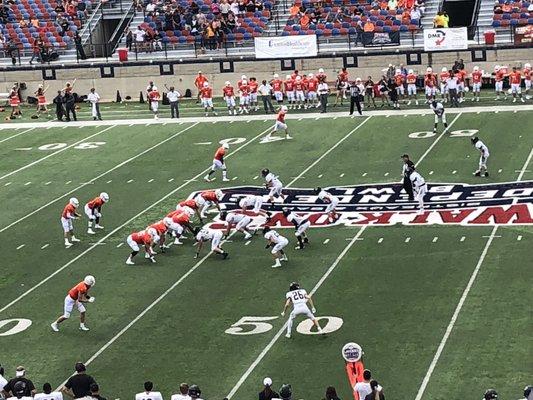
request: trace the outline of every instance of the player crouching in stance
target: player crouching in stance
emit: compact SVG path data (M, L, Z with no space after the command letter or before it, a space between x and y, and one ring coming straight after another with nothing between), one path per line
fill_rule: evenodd
M444 107L442 103L435 100L434 100L430 103L430 107L432 111L433 111L435 115L434 120L434 127L433 132L436 133L439 120L443 123L444 127L444 131L446 131L448 127L448 125L446 119L445 111Z
M198 258L204 242L211 241L211 251L221 255L224 260L230 255L221 248L221 241L223 236L223 232L219 230L212 229L207 227L203 227L196 235L197 246L197 250L194 259Z
M93 229L93 223L94 225L94 229L104 229L104 227L100 225L101 211L103 204L109 202L109 196L106 192L102 192L99 196L94 198L85 205L84 210L89 220L87 233L92 235L96 233Z
M95 298L88 295L89 289L95 285L95 278L91 275L87 275L84 280L69 290L64 302L64 314L50 325L54 333L59 331L58 325L70 317L72 311L75 305L80 313L80 324L79 329L85 331L90 330L85 325L86 310L83 304L88 302L90 303L94 302Z
M484 177L488 177L489 175L486 162L490 154L488 148L478 137L475 137L470 139L475 148L479 150L480 154L479 164L479 168L472 174L479 177L483 175Z
M263 200L262 196L250 195L245 196L247 197L242 198L239 202L239 206L241 207L242 213L246 214L251 212L256 215L261 215L265 217L267 221L270 219L270 212L265 211L261 208L263 204Z
M308 218L302 217L293 212L287 208L283 208L283 215L286 217L287 221L293 223L295 227L295 235L298 241L299 245L294 248L298 250L300 249L304 249L304 244L310 243L306 233L307 229L311 226L310 222Z
M133 258L138 254L140 250L140 246L143 246L145 250L145 258L150 259L152 263L156 262L154 257L157 253L151 248L156 242L159 238L156 229L150 228L148 229L133 233L127 237L127 242L130 247L132 251L126 262L127 265L134 265Z
M79 218L81 215L75 212L79 205L78 199L73 197L69 199L69 203L64 207L61 217L61 222L63 229L64 233L64 237L65 247L68 248L72 246L74 242L79 242L81 241L74 236L73 224L72 220Z
M194 211L187 207L185 208L170 212L163 220L169 229L169 233L175 238L174 244L179 245L183 244L180 239L185 228L187 228L190 232L194 234L194 230L190 222L191 219L194 215Z
M223 198L223 194L222 190L219 189L212 191L213 190L201 192L195 199L199 207L201 207L200 212L200 218L202 219L207 217L206 213L209 208L215 206L219 212L221 211L219 203Z
M334 223L340 216L336 211L339 202L339 198L326 191L319 187L315 188L315 192L320 200L328 204L325 211L328 215L328 223Z
M281 261L288 261L288 259L283 249L283 248L287 246L289 242L288 239L282 236L278 233L270 228L268 225L263 228L263 234L265 239L267 239L267 245L264 247L267 249L272 248L271 252L275 260L275 264L271 268L276 268L281 267Z
M292 138L289 134L288 128L286 123L285 122L285 117L288 111L288 110L287 106L283 105L284 106L281 106L280 110L277 115L275 124L272 131L265 137L265 141L266 141L270 140L272 136L277 134L278 131L284 131L285 133L285 139L292 139Z
M414 198L419 204L419 209L418 214L422 214L424 210L424 197L427 192L427 185L424 178L416 171L414 165L413 167L409 167L408 171L414 194Z
M227 182L231 180L227 178L227 169L224 161L224 157L226 153L229 148L229 144L225 142L217 149L214 157L212 165L211 170L204 178L205 182L210 182L216 178L211 179L211 176L218 170L222 170L222 181Z
M256 230L247 228L253 220L250 217L244 214L234 212L230 212L222 211L219 217L221 221L224 221L227 227L225 234L227 237L234 226L236 230L243 233L246 240L251 239Z
M296 316L303 314L313 321L314 325L316 326L319 333L323 333L317 319L313 314L317 312L312 299L303 288L302 290L299 284L295 282L290 284L289 290L286 295L286 301L281 316L283 317L286 311L291 304L293 305L293 309L290 314L287 324L287 332L285 337L290 339L293 322ZM311 306L311 311L307 305L308 301Z

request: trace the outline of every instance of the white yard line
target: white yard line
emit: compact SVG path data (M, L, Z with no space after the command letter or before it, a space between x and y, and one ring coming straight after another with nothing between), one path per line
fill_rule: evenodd
M139 153L118 164L106 171L100 174L86 182L63 194L34 210L26 214L22 217L6 226L0 229L0 233L1 233L39 212L45 208L68 196L82 188L93 183L97 180L124 166L151 151L171 140L172 140L195 126L199 123L197 122L183 129L163 140ZM110 179L107 183L111 183Z
M174 189L126 221L122 224L111 231L97 242L82 252L33 286L28 289L16 298L1 308L0 309L0 313L8 309L14 305L61 272L94 249L99 243L104 242L110 237L128 225L132 222L152 209L164 201L189 184L191 180L188 181ZM237 148L226 157L230 157L249 145L271 130L271 126ZM196 179L201 177L211 169L209 166L191 179Z
M226 397L226 398L231 399L250 375L280 338L283 334L287 325L286 321L281 328L277 332L270 341L242 375ZM331 265L322 276L313 288L310 293L311 296L315 294L322 285L328 278L351 248L363 233L368 226L362 226L357 233L337 257Z
M462 112L459 112L456 116L451 122L448 126L432 143L429 147L418 160L417 165L426 157L441 139L450 129L462 114Z
M95 133L58 150L47 155L43 157L21 167L2 176L0 176L0 180L4 179L26 169L38 164L47 159L63 152L77 145L103 133L111 129L117 125L111 125L106 128Z
M2 143L14 138L31 131L36 128L30 128L15 134L6 138L1 139L0 142L1 143Z
M474 270L468 282L458 303L432 360L419 388L415 400L421 400L424 394L430 379L450 336L464 304L484 262L489 249L495 237L499 227L499 225L495 225L492 230ZM525 171L533 156L533 147L521 170L522 171L519 175L517 181L521 181Z

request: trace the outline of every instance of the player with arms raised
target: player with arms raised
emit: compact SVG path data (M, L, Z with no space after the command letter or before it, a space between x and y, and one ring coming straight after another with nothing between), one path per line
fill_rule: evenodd
M74 233L73 224L72 220L79 218L81 215L76 212L76 210L79 205L78 199L73 197L69 199L69 202L64 208L61 215L61 223L63 228L64 234L64 239L65 247L68 248L72 246L74 242L80 242L80 240L75 237Z
M77 285L70 289L64 301L64 314L50 325L54 333L59 331L58 325L70 317L72 311L75 305L80 313L80 324L79 329L83 331L88 331L89 329L85 325L86 310L83 303L94 302L95 298L88 295L88 290L95 286L95 278L91 275L87 275L84 280L78 283Z
M85 213L89 220L87 234L93 234L97 233L93 229L93 224L95 229L104 229L104 227L100 225L100 219L102 216L101 211L103 204L109 202L109 196L106 192L102 192L98 197L96 197L87 203L84 207Z
M204 178L205 182L210 182L215 179L209 178L218 170L222 170L222 181L227 182L231 180L227 178L227 170L224 159L226 153L229 148L229 143L225 142L216 150L212 165L211 170Z
M290 314L287 325L286 338L291 338L292 325L295 318L299 315L303 315L312 320L319 333L322 333L322 330L317 319L314 315L316 311L312 298L305 290L300 288L300 285L296 282L292 282L290 285L289 290L286 294L286 301L281 316L285 316L285 313L292 303L293 309ZM311 311L307 304L308 302L311 306Z

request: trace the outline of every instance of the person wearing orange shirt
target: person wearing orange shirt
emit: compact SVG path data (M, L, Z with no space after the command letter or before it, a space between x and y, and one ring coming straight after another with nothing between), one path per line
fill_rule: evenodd
M158 237L156 230L153 227L148 229L133 233L128 236L126 240L128 244L132 250L126 262L127 265L134 265L133 258L139 253L140 247L144 247L145 251L145 258L150 260L153 263L155 263L155 255L157 254L152 248L153 245Z
M530 63L525 63L524 66L523 71L524 75L525 91L525 96L527 100L531 99L531 97L529 94L529 92L532 86L533 72L532 68Z
M295 96L295 107L296 109L296 105L300 110L302 107L306 108L305 99L305 85L301 76L297 75L294 82Z
M408 72L406 79L407 85L408 101L407 105L410 105L413 98L415 100L415 104L418 105L417 94L416 84L417 76L414 72L412 68Z
M208 80L206 76L202 74L202 71L199 71L198 74L195 79L194 83L198 91L197 100L197 104L200 103L201 90L204 86L204 83L209 81Z
M150 92L149 91L148 98L150 103L151 109L154 115L154 119L158 119L158 110L160 97L161 97L157 87L155 85Z
M466 70L464 68L462 69L457 71L455 74L458 80L458 85L457 90L459 99L459 103L460 103L464 102L465 98L465 88L466 82L465 82L467 74Z
M270 83L271 84L273 93L276 100L279 105L283 102L283 82L279 77L279 73L278 75L277 73L273 75L273 78Z
M79 205L78 199L73 197L69 199L69 202L64 208L61 215L61 222L63 229L64 233L64 237L65 247L68 248L72 246L74 242L79 242L81 241L74 236L73 222L72 221L80 217L80 214L77 213L76 210Z
M288 108L295 108L295 101L294 82L295 82L292 78L292 76L287 74L286 77L285 81L283 83L288 103Z
M219 203L222 199L224 195L223 194L222 190L218 189L216 190L210 190L202 192L198 195L195 199L200 208L200 218L202 219L207 217L206 213L210 207L215 206L219 212L221 211Z
M161 220L148 226L145 230L154 229L157 234L153 239L154 239L154 243L160 244L159 245L163 254L168 247L170 246L165 245L166 234L168 230L169 226L169 225L166 220Z
M195 231L193 227L190 222L190 220L194 214L193 210L189 208L186 209L173 211L167 214L167 215L163 220L168 227L170 233L175 239L174 244L178 245L183 244L180 239L185 228L189 230L191 233L195 234Z
M507 100L507 94L503 89L503 82L505 77L505 73L502 67L498 65L497 64L494 68L495 74L495 88L496 96L495 100L500 100L500 94L504 94L504 100Z
M200 90L201 99L202 105L204 108L206 118L209 115L208 110L211 109L211 111L214 116L218 115L214 108L213 104L212 93L212 88L209 87L209 83L208 82L204 82L203 86Z
M426 98L426 104L430 104L432 100L436 99L435 98L436 92L436 78L431 67L427 67L426 73L424 77L425 92Z
M313 107L318 108L318 97L317 92L318 84L318 80L315 78L313 73L309 73L307 81L306 87L307 85L307 107L309 108Z
M236 103L235 102L235 96L234 89L230 82L226 80L224 88L223 89L223 96L227 106L229 115L237 115L237 111L235 107Z
M93 223L95 229L104 229L104 227L100 225L101 211L103 204L109 202L109 196L106 192L102 192L98 197L96 197L87 203L84 208L85 213L89 220L87 234L95 234L95 231L93 229Z
M176 207L176 211L180 211L181 212L186 211L191 217L195 215L201 220L202 220L202 218L200 214L200 205L197 200L193 198L189 198L178 203Z
M211 179L211 176L218 170L222 170L222 178L223 182L227 182L231 180L227 176L227 170L224 158L228 149L229 149L229 143L225 142L216 150L211 168L211 169L207 175L203 178L206 182L210 182L216 178Z
M449 90L447 85L447 81L450 77L450 73L446 67L443 67L440 74L439 73L440 85L440 90L443 103L445 103L449 101Z
M472 74L472 90L473 94L472 101L476 101L479 102L480 91L482 82L482 71L480 71L478 66L474 66Z
M250 87L246 78L243 74L243 78L237 83L239 94L239 115L244 113L249 114L250 96Z
M254 111L258 111L258 97L257 93L258 87L259 86L255 77L251 77L248 84L250 92L249 97L249 102L250 108Z
M515 103L517 99L517 94L520 99L521 102L525 102L525 101L522 96L521 89L521 84L522 76L521 72L517 67L513 67L512 70L513 71L509 74L509 78L511 86L511 91L513 98L513 103Z
M271 136L277 134L277 132L283 130L285 133L285 139L293 139L289 134L288 128L285 122L285 117L288 111L288 106L283 105L277 115L275 124L272 131L264 138L262 142L267 142L273 140Z
M396 89L398 97L398 98L403 99L405 96L405 87L404 89L405 78L403 74L402 73L401 69L396 69L394 79L394 81L396 85Z
M85 326L86 310L84 303L94 303L95 297L88 295L88 290L95 286L95 278L91 275L87 275L84 279L68 291L68 293L64 301L64 313L50 325L54 332L59 332L59 324L69 318L75 305L80 313L80 324L79 329L83 331L87 331L90 329Z

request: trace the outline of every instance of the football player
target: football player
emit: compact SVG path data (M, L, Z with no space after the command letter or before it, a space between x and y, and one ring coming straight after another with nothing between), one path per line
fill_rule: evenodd
M87 234L93 234L97 233L93 229L93 223L95 229L104 229L104 227L100 225L100 219L102 216L101 211L103 204L109 202L109 196L106 192L102 192L98 197L96 197L90 201L84 206L84 210L89 220Z
M282 193L283 185L278 176L276 176L267 169L266 168L261 171L261 174L265 181L265 185L268 190L269 188L269 202L274 203L276 197L281 197L283 203L284 197Z
M436 91L436 85L437 83L436 78L431 67L427 67L426 73L424 77L425 92L426 98L426 104L432 103L430 102L435 99Z
M160 93L158 91L157 87L153 86L152 90L148 93L148 98L150 102L151 109L154 115L154 119L158 119L158 110L160 97Z
M227 227L225 234L227 237L234 226L236 230L243 233L246 240L248 240L255 234L255 230L247 228L253 220L250 217L244 214L235 212L230 212L222 211L219 216L222 221L224 221Z
M257 93L258 87L259 86L255 77L251 77L249 80L250 96L249 94L250 104L250 109L254 111L258 111L258 97Z
M261 215L267 218L267 221L270 216L269 212L265 211L261 208L263 204L263 200L262 196L251 195L247 195L247 196L243 198L239 201L239 205L241 208L243 213L249 213L250 208L255 215Z
M204 178L205 182L210 182L216 178L211 179L210 177L218 170L222 170L222 181L227 182L231 180L227 176L227 169L225 164L224 157L226 153L229 148L229 144L225 141L217 150L215 153L212 165L211 170Z
M153 227L148 229L133 233L128 236L126 241L132 250L126 262L127 265L134 265L133 258L138 254L140 250L140 246L143 246L145 250L145 258L150 260L153 263L155 263L155 255L157 254L152 248L154 244L158 238L157 232Z
M221 248L221 242L223 235L222 231L209 228L205 226L196 234L196 242L197 250L195 254L195 259L199 257L204 242L211 241L211 251L221 255L224 260L230 255Z
M207 218L206 212L210 207L215 206L219 212L221 211L219 203L222 199L224 195L221 189L217 189L213 191L205 191L200 193L195 199L199 207L201 207L200 214L200 219Z
M517 94L519 97L521 102L525 102L524 98L522 97L521 88L521 82L522 76L521 71L518 70L517 67L512 67L512 71L509 75L509 79L511 86L511 91L513 98L513 103L515 103L517 99Z
M295 235L298 241L298 246L295 247L296 250L304 249L305 245L309 243L308 237L306 233L307 229L311 226L310 221L305 217L300 216L287 208L283 208L283 214L287 220L289 222L293 224L295 228Z
M165 245L165 241L167 232L170 225L168 220L166 218L148 226L145 230L154 229L157 234L154 238L154 243L158 243L163 253L169 246Z
M216 116L218 115L214 108L212 96L212 88L210 87L208 82L204 82L203 85L202 89L200 90L201 94L201 99L202 105L204 108L206 118L209 114L208 110L210 109L213 115Z
M188 390L188 397L192 400L203 400L199 397L201 396L201 392L200 388L196 385L195 386L194 384L190 386Z
M194 234L194 229L190 222L190 220L194 214L193 210L189 208L185 209L182 209L170 212L164 219L165 222L169 228L170 233L175 239L174 244L178 245L183 244L180 240L180 238L184 238L182 235L185 228Z
M85 326L86 310L83 303L90 303L94 302L95 298L88 295L88 291L95 285L95 278L91 275L87 275L84 279L68 291L68 293L64 301L64 313L55 321L50 326L55 333L59 331L58 325L70 317L72 311L75 305L80 313L80 324L79 329L83 331L87 331L90 329Z
M305 99L305 84L301 76L296 76L294 84L295 90L295 108L301 109L302 107L306 108Z
M495 88L496 96L495 100L500 100L500 94L504 94L504 100L507 100L507 94L503 89L503 83L505 76L504 69L498 65L497 64L494 68L495 76Z
M295 101L294 82L294 81L291 76L292 75L286 75L286 79L283 83L285 92L288 102L289 106L288 107L292 109L296 106L294 105Z
M440 78L440 86L441 96L443 103L446 103L449 99L449 91L447 85L447 81L449 77L450 79L450 74L447 68L443 67L439 76Z
M319 187L315 188L315 193L321 201L328 204L325 211L328 215L328 222L331 223L335 222L339 218L339 214L335 211L339 202L339 198L326 191Z
M415 100L415 104L418 105L417 94L416 84L417 76L412 69L410 69L406 78L407 86L408 100L409 98L407 105L410 105L413 98Z
M307 84L307 107L309 108L313 107L318 108L318 95L317 97L318 80L314 77L313 73L310 73L308 77Z
M69 202L64 208L61 215L61 223L63 228L64 234L64 239L65 247L68 248L72 246L74 242L80 242L80 240L75 237L74 233L73 224L73 220L79 218L81 215L75 212L79 205L78 199L73 197L69 199Z
M322 333L322 330L317 319L314 315L316 311L312 298L305 290L300 288L300 285L296 282L292 282L290 285L289 290L286 294L286 300L281 316L285 316L285 313L292 303L293 308L290 314L287 324L287 329L285 337L290 338L291 336L291 332L294 319L299 315L303 315L312 320L319 333ZM308 302L311 306L311 311L307 304Z
M226 103L228 110L228 114L231 115L237 115L237 111L235 107L235 98L234 89L230 82L226 80L224 88L223 89L223 96L226 102Z
M275 260L275 264L271 268L276 268L281 267L281 261L288 261L288 259L283 249L283 248L287 246L289 242L288 239L282 236L278 233L270 228L268 225L263 228L263 233L264 237L267 241L266 249L272 248L271 253Z
M283 81L279 78L279 74L275 74L274 73L273 78L270 82L273 92L275 98L278 104L281 104L283 101L283 90L282 92L283 86Z
M422 214L424 210L424 197L427 192L427 185L424 178L417 172L413 166L409 168L408 173L409 171L409 178L411 182L413 189L414 195L414 199L419 203L419 209L418 214Z
M531 99L530 92L531 86L532 88L533 71L530 63L525 63L524 66L523 71L524 75L525 91L525 96L527 100Z
M200 206L197 200L195 199L188 199L178 203L176 207L176 211L180 211L181 212L185 211L189 214L190 214L191 219L196 213L196 215L201 222L202 222L202 218L200 212Z
M489 175L487 168L487 160L490 154L488 147L477 137L473 137L475 138L471 138L471 141L474 146L480 153L479 166L477 170L472 174L479 177L483 175L484 177L488 177Z
M441 102L436 102L438 101L434 100L430 103L430 107L434 114L435 114L434 119L434 127L433 132L436 133L439 120L443 123L444 127L444 131L446 131L448 126L447 124L444 106Z
M472 77L472 90L473 94L472 101L476 101L479 102L480 96L480 91L482 83L482 78L483 72L481 71L480 70L478 66L474 66L473 68Z
M497 400L499 399L498 394L495 389L489 389L485 391L484 396L482 400Z
M246 79L246 76L243 75L242 79L238 82L237 86L239 91L239 114L243 114L244 112L248 114L249 112L250 92L250 88Z
M282 129L285 133L285 138L288 139L292 139L292 138L289 134L288 128L286 123L285 122L285 117L288 111L288 110L287 106L283 105L280 109L277 115L275 124L272 131L265 137L265 141L267 141L271 139L272 135L276 135L278 131L282 131Z

